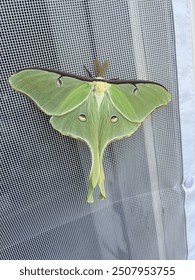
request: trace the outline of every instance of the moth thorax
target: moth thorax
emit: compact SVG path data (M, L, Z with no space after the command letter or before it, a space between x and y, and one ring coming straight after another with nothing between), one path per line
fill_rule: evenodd
M97 81L93 81L92 84L93 84L93 88L96 94L99 95L103 94L107 91L110 86L111 85L106 82ZM99 80L99 77L98 78Z

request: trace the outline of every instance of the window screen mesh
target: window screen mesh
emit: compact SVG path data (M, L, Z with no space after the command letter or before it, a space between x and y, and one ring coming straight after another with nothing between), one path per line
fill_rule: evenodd
M184 206L184 195L181 184L182 174L180 136L174 34L171 0L159 0L107 0L73 0L69 1L53 0L21 1L9 0L2 2L2 112L1 117L2 151L1 224L1 259L182 259L186 258L186 248ZM48 118L27 98L14 92L8 84L8 79L11 74L24 67L44 67L62 70L85 76L83 63L93 72L93 61L97 56L102 62L109 59L110 65L106 78L136 79L141 78L153 80L166 86L172 95L172 101L168 106L157 109L147 121L130 137L111 144L106 149L104 160L107 199L103 202L98 199L99 192L96 188L94 204L87 204L86 200L91 159L89 151L85 143L61 135L52 129Z

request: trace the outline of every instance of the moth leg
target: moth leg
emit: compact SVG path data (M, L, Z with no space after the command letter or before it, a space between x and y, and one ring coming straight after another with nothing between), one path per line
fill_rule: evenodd
M89 77L93 78L93 75L92 74L84 64L83 66L84 68L87 72L89 76Z

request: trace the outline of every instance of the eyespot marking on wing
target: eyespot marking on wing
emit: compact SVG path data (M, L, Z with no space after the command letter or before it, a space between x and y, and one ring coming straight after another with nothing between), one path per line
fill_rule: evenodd
M80 114L79 117L78 117L81 122L85 122L87 119L86 115L82 114Z
M56 81L56 84L59 86L61 86L63 83L61 79L61 75Z
M111 124L112 122L113 124L118 122L118 117L116 116L112 116L110 120L111 120Z
M134 93L132 94L137 94L138 93L138 89L136 85L133 86L135 86L132 92Z

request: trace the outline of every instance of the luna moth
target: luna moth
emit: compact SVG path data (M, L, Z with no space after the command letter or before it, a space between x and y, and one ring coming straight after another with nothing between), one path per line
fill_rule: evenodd
M100 191L100 199L106 199L106 194L104 184L103 154L106 147L110 142L131 136L139 127L148 115L156 108L160 106L165 105L170 101L170 95L164 86L155 82L144 80L120 80L116 79L104 80L103 76L109 64L106 61L102 66L97 59L95 62L97 77L93 78L88 69L89 77L84 77L60 71L43 68L27 68L20 70L12 75L8 81L13 89L30 97L41 110L46 114L51 116L50 121L52 127L62 134L68 136L85 141L90 149L92 162L89 178L89 185L87 199L88 202L93 202L93 191L98 184Z

